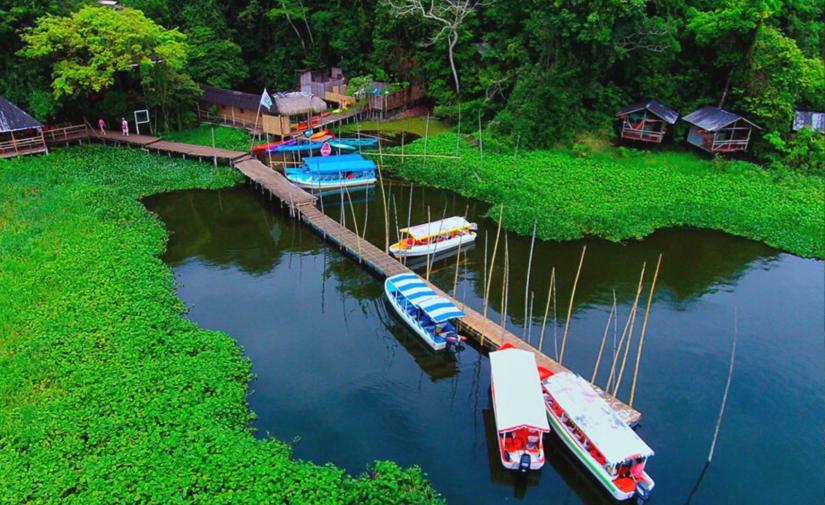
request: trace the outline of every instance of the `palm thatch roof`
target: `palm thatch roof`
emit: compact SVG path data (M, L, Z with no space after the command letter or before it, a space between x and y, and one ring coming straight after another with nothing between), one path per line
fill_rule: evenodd
M311 113L316 113L323 112L327 107L326 102L321 98L317 96L300 92L289 92L287 93L277 93L272 95L273 101L273 113L288 116L294 116Z

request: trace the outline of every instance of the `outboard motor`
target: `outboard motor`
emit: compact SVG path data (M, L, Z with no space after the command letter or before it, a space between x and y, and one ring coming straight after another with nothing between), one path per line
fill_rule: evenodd
M641 503L647 501L650 496L650 490L648 487L646 482L638 481L635 493L637 503Z
M531 458L532 457L528 454L522 454L519 464L519 471L524 473L530 470Z

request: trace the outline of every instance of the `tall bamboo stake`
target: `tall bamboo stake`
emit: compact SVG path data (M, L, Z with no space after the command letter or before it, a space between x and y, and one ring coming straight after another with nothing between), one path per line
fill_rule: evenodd
M480 161L480 165L483 165L483 138L482 133L481 116L481 112L479 111L478 119L479 125L479 145Z
M617 307L614 301L613 307L611 307L601 342L599 350L591 379L591 383L595 384L595 380L599 367L606 341L607 336L609 331L610 324Z
M614 353L610 372L605 390L610 395L610 390L615 374L618 361L618 357L623 347L628 330L631 326L633 317L634 317L639 297L641 293L643 280L646 264L643 262L642 268L635 298L631 308L617 347Z
M733 338L730 362L728 375L719 412L717 419L711 446L709 452L707 461L710 465L713 456L727 400L733 372L735 359L737 336L737 311L735 306L734 308L734 327Z
M411 226L412 207L413 203L413 184L411 181L410 186L409 202L408 213L407 228L408 230ZM407 258L406 255L402 257L403 259L403 263L406 264Z
M362 235L362 239L365 240L367 229L368 217L369 205L364 205L365 211L365 215L363 228Z
M487 270L488 248L488 232L485 228L484 254L483 273L482 271L483 279L482 293L485 293L487 289Z
M638 303L636 303L633 308L630 321L630 327L628 333L624 352L622 360L621 366L618 370L618 375L613 390L612 396L616 398L621 384L628 356L632 341L632 337L635 326L636 317L638 312Z
M539 351L542 352L543 343L546 327L547 320L549 313L550 303L552 296L552 290L555 280L555 267L552 267L551 272L551 276L550 283L548 287L548 295L542 325L540 336L539 347Z
M459 144L461 133L461 105L459 102L458 107L458 119L456 139L456 156L459 156L460 148Z
M579 262L576 275L571 293L568 309L567 319L565 325L559 357L559 364L562 364L566 345L566 343L572 311L575 294L586 251L586 245L584 245L582 251Z
M425 128L424 150L424 152L425 158L428 152L428 142L429 124L430 114L429 116L429 112L426 117Z
M527 340L528 343L531 344L532 326L533 308L535 295L534 291L531 291L530 304L529 316L528 316L530 323L528 327Z
M651 309L652 301L655 288L660 268L662 258L662 254L659 254L656 267L654 274L646 308L645 316L643 321L637 353L630 395L628 404L631 408L634 402L640 359L644 342L649 314Z
M396 237L397 242L400 242L400 230L398 221L397 198L392 198L392 202L394 214Z
M404 163L404 159L405 141L405 133L403 130L401 133L401 160L402 164Z
M425 276L426 280L429 280L430 271L429 256L429 246L427 250L427 251L425 271ZM427 209L427 222L430 223L431 221L431 216L430 207L428 204Z
M361 248L361 241L358 229L358 225L354 210L354 207L352 203L351 197L347 188L345 187L347 198L349 202L354 226L358 249L359 263L363 263L363 258Z
M487 276L487 284L483 304L483 316L486 320L489 302L489 293L495 261L500 234L503 214L503 204L500 208L499 220L491 259L489 272Z
M526 337L528 325L528 295L530 284L530 277L536 234L537 221L534 220L532 235L527 267L525 291L524 303L525 307L523 331L522 340Z
M506 329L506 321L508 309L509 287L509 275L510 271L509 264L509 256L508 233L505 231L505 249L503 274L502 297L501 327L502 331L502 337Z
M554 356L557 361L559 357L558 334L557 303L557 282L554 275L552 285L553 296L552 294L553 304L553 330Z
M385 254L389 254L389 230L390 226L389 221L389 213L387 201L383 181L383 177L381 168L382 164L380 162L377 168L378 170L379 183L381 192L384 215L385 239Z
M457 287L459 267L459 262L461 254L462 242L463 241L459 240L456 259L456 264L454 276L453 291L453 296L457 298ZM465 207L464 219L466 220L469 210L469 203Z

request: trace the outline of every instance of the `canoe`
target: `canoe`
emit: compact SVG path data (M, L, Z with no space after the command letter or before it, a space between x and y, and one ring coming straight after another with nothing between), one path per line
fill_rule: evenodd
M571 372L554 373L544 369L542 385L547 417L553 430L573 454L608 492L617 500L626 500L637 496L645 500L656 484L645 470L647 459L655 454L652 449L622 420L602 397L586 380Z
M278 141L265 144L261 144L253 146L251 151L257 154L261 153L268 152L281 145L291 142L290 140L281 140L283 141Z
M336 142L354 147L368 147L375 146L378 142L378 138L345 138L339 137Z
M431 255L445 252L465 244L472 243L476 238L477 224L466 221L463 217L456 216L423 224L400 230L402 240L390 246L390 252L397 257L413 257Z
M329 136L329 138L332 138L333 136L329 131L328 129L324 129L309 136L309 140L316 141L325 137Z
M331 140L333 141L329 141L329 143L330 147L342 150L349 151L353 151L357 148L348 144L342 143L336 140Z
M505 468L522 472L541 469L545 462L545 453L543 445L543 436L550 431L543 400L541 383L533 352L503 346L500 350L489 353L490 363L491 387L500 461Z
M292 144L279 146L275 148L275 152L306 152L318 150L322 147L323 143L310 142L300 143L296 143Z
M446 298L439 296L416 274L407 273L393 276L385 279L385 294L389 303L403 322L431 348L436 351L445 349L449 346L457 346L462 340L451 321L464 317L464 313Z

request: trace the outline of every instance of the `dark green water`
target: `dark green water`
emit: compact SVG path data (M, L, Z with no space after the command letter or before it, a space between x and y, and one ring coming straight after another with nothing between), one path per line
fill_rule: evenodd
M175 271L179 295L190 308L189 317L208 328L224 331L239 340L256 373L249 400L259 435L296 441L295 456L321 463L329 462L358 473L374 459L391 459L403 465L419 465L450 503L602 503L610 500L553 437L548 440L549 465L525 479L504 471L496 460L490 409L488 360L469 347L457 356L432 353L393 318L382 298L382 282L245 186L222 191L187 191L155 196L145 202L166 224L171 236L165 259ZM649 503L822 503L825 400L823 385L823 263L782 253L754 242L708 231L667 229L642 241L614 244L598 240L536 244L531 283L535 294L531 334L534 343L540 333L551 267L558 269L558 339L582 245L588 245L565 353L565 364L589 378L615 291L619 304L619 332L631 305L643 260L648 262L648 284L659 252L664 254L640 368L636 406L644 414L639 432L657 453L647 467L658 484ZM457 298L481 309L485 229L494 240L495 224L481 216L487 206L438 189L414 188L412 223L425 222L429 204L432 216L468 214L479 223L480 239L459 268ZM508 237L511 266L507 326L520 336L524 321L524 289L530 238ZM360 232L367 217L367 239L383 247L384 229L380 192L351 194ZM713 463L703 472L728 368L736 307L738 315L738 348L732 385ZM456 260L435 262L431 279L443 289L452 289ZM386 189L396 200L401 227L406 224L410 187L396 184ZM491 318L500 320L501 268L497 267L492 284ZM325 210L338 220L340 197L334 194L324 200ZM552 309L543 347L553 355ZM618 397L628 398L632 366L630 362ZM347 226L353 226L352 210L347 210ZM606 381L606 366L596 382Z

